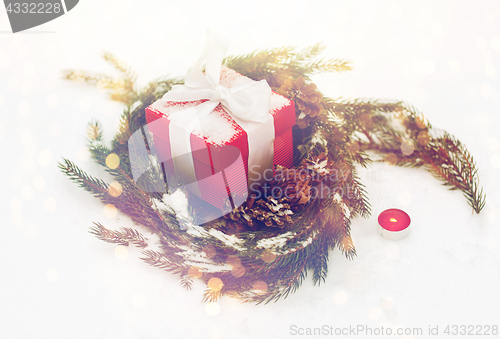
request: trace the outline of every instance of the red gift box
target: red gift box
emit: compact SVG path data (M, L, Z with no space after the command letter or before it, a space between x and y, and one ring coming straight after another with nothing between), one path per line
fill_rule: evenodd
M201 198L219 208L224 208L223 204L227 197L246 196L248 192L247 178L248 178L248 135L219 104L203 123L203 130L194 129L190 136L193 164ZM175 113L181 110L198 105L208 100L203 100L188 102L173 102L160 99L146 109L146 117L149 132L153 135L154 149L159 161L163 163L167 178L176 171L171 160L171 142L169 134L170 114ZM295 109L293 101L273 92L270 99L270 113L273 117L275 131L273 165L279 165L290 168L293 164L293 151L292 128L295 123ZM229 88L242 75L224 66L221 73L220 84ZM224 176L225 192L214 189L214 182L209 179L219 172ZM242 180L242 166L237 166L237 158L241 160L245 171L245 180ZM265 172L264 179L270 179L270 172ZM233 202L233 207L240 205ZM172 142L180 142L176 140Z

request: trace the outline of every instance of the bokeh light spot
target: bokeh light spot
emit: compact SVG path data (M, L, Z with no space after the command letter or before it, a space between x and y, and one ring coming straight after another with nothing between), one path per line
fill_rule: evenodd
M491 158L491 163L493 168L496 169L500 169L500 154L496 153Z
M25 116L30 112L30 106L28 102L22 101L24 102L19 103L18 106L17 110L20 115Z
M384 310L389 310L393 309L394 305L394 302L392 298L383 298L381 302L381 308Z
M431 138L428 132L426 131L421 131L418 135L417 139L419 144L423 146L425 146L430 142Z
M57 203L55 199L51 197L47 197L44 202L44 206L47 211L51 212L55 211L57 207Z
M386 155L384 160L392 165L396 165L398 161L398 159L397 155L391 152L387 154Z
M21 190L21 194L24 199L29 200L33 197L33 190L30 186L26 185L24 186L23 186Z
M17 199L18 198L14 198L11 200L10 207L13 213L20 213L22 209L22 204L21 200Z
M205 246L204 245L203 249L202 249L205 254L207 258L211 259L212 258L216 255L216 247L210 244Z
M413 143L410 141L409 141L406 140L401 143L401 151L404 155L408 156L412 154L413 153L415 148L414 147Z
M41 167L47 167L51 162L52 158L52 154L50 150L46 149L47 150L43 150L38 156L38 162Z
M116 169L118 166L119 168L120 160L119 156L113 153L110 153L106 158L106 165L111 169Z
M32 61L27 61L24 67L24 76L27 78L32 78L34 75L36 71L36 66L34 62Z
M265 262L268 263L272 263L276 258L276 254L275 254L269 250L265 250L261 255L261 259Z
M114 182L109 185L108 190L109 195L113 197L117 197L121 195L122 191L122 187L120 183L118 182Z
M492 49L496 51L500 51L500 38L498 37L492 37L490 40L490 44Z
M418 128L422 129L426 128L428 123L427 119L422 115L420 115L415 118L415 122Z
M232 271L231 269L231 273L234 277L238 278L241 277L245 274L246 270L245 270L244 266L240 265L241 266L233 266Z
M381 308L379 307L373 307L369 310L368 315L371 320L377 320L381 318L383 312Z
M88 161L90 158L91 154L87 147L83 146L82 146L78 148L76 152L76 155L79 160L83 162Z
M490 63L485 63L484 68L483 67L485 75L489 77L490 78L495 79L497 74L496 66L494 64Z
M59 123L55 122L53 123L52 123L49 129L49 132L51 136L56 137L60 134L61 130L61 125Z
M10 181L13 187L19 187L22 183L23 179L22 179L21 175L17 174L18 173L13 173L11 176Z
M21 135L21 140L24 145L29 146L33 141L33 136L30 130L25 130Z
M46 271L46 277L49 281L54 282L58 281L59 277L58 273L55 269L51 268L48 268Z
M216 277L212 277L208 282L207 285L212 291L216 292L221 290L223 286L223 284L222 280Z
M21 93L26 96L30 95L32 93L33 89L33 83L30 81L27 80L21 83Z
M59 102L59 98L57 94L53 93L47 96L46 101L47 105L51 108L55 108L57 106Z
M193 279L197 279L201 278L203 274L199 267L193 266L191 266L188 270L188 275Z
M120 260L124 260L128 258L128 249L127 247L122 245L118 245L115 249L115 256Z
M83 96L79 101L79 106L82 111L87 111L91 109L92 107L93 101L92 97L87 96Z
M22 214L18 213L13 213L11 216L11 223L14 225L19 226L23 224L23 218Z
M233 267L241 266L241 261L239 257L235 256L228 256L227 260L226 261L227 264L232 266Z
M258 293L263 293L267 292L268 286L264 281L256 281L253 285L253 290L254 290Z
M488 98L492 96L493 90L489 84L482 84L480 88L481 95L486 98Z
M35 189L36 190L40 191L44 189L45 185L45 181L43 177L40 176L36 176L33 180L33 186Z
M214 302L210 302L205 305L205 310L207 314L211 316L215 316L219 314L220 312L220 307L218 303Z
M345 304L348 300L348 294L344 291L340 291L336 293L335 292L334 298L334 302L339 305Z
M104 206L103 212L106 218L112 219L116 217L117 213L117 208L112 204L108 204Z

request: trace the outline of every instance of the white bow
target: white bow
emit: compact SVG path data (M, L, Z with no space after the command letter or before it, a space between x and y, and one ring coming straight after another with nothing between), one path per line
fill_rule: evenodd
M266 122L270 103L271 89L265 80L256 82L248 78L241 79L243 84L236 87L228 88L220 84L220 78L222 62L229 46L229 41L221 35L209 30L207 33L207 43L203 53L193 68L190 70L185 79L185 85L179 85L173 86L172 90L168 92L163 96L163 100L170 101L195 101L205 99L210 100L211 105L203 105L206 107L199 107L198 114L202 115L209 114L220 102L226 110L237 122L242 121ZM205 60L206 64L205 75L202 70L202 65Z

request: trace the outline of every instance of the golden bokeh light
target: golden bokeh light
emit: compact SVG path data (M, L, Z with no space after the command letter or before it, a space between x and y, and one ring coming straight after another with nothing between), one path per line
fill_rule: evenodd
M82 111L87 111L91 109L92 107L93 101L92 97L88 96L83 96L79 101L79 106Z
M38 156L38 162L41 167L47 167L50 163L52 159L52 155L51 151L46 149L47 150L43 150Z
M188 270L188 275L193 279L198 279L202 277L203 273L200 268L199 268L195 266L191 266Z
M256 281L253 285L253 290L254 290L258 293L263 294L263 293L267 292L268 286L264 281Z
M397 219L393 218L388 219L391 221L389 222L397 222Z
M114 252L117 259L122 260L124 260L128 258L128 247L121 245L116 246L116 247Z
M223 284L222 280L216 277L212 277L208 282L207 285L212 291L216 292L221 290L223 286Z
M369 319L373 320L377 320L381 318L383 311L380 307L374 306L376 307L373 307L369 310L368 315Z
M44 178L40 176L36 176L33 180L33 186L35 189L35 190L39 191L43 190L45 186L45 182Z
M407 140L406 140L401 143L401 151L404 155L408 156L412 154L413 153L415 148L412 142Z
M21 140L24 145L29 146L33 141L33 136L30 130L25 130L21 135Z
M228 257L226 261L227 264L233 267L241 266L241 261L239 257L235 256L228 256Z
M110 169L114 169L118 168L120 164L120 160L119 156L113 153L110 153L106 158L106 164Z
M121 195L122 191L122 187L120 183L118 182L114 182L109 185L108 190L109 195L113 197L117 197Z
M392 165L396 165L398 161L398 159L397 155L391 152L387 154L386 155L384 160Z
M381 302L381 308L387 311L393 309L394 307L394 300L391 298L383 298Z
M418 135L417 139L419 144L423 146L425 146L430 142L431 138L430 134L426 131L421 131Z
M344 291L340 291L334 294L334 302L339 305L345 304L348 300L348 294Z
M19 199L15 198L11 200L10 206L13 213L20 213L22 209L22 203Z
M220 308L219 304L218 304L215 302L210 302L205 305L205 310L207 314L211 316L215 316L219 314L221 309Z
M116 217L117 213L117 208L112 204L108 204L104 206L103 212L104 214L107 218L112 219Z
M246 271L244 267L241 265L237 266L233 266L231 273L234 277L238 278L244 275Z
M23 224L23 218L22 214L18 213L13 213L11 216L11 223L14 225L19 226Z
M30 186L26 185L24 186L23 186L21 190L21 194L24 199L29 200L33 197L33 190Z
M215 257L216 253L216 249L214 245L209 244L205 246L204 246L202 250L205 254L207 258L211 259L211 258Z
M265 262L268 263L272 263L276 258L276 254L275 254L269 250L265 250L261 255L261 259Z

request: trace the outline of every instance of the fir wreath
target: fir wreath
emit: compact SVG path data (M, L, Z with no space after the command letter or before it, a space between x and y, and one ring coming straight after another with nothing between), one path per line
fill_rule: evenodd
M272 181L262 188L260 197L250 196L244 204L225 216L199 226L193 226L190 211L180 211L165 204L168 199L187 199L181 191L166 194L145 192L132 179L127 143L132 134L146 124L145 108L165 94L173 85L183 83L178 79L157 79L139 91L135 85L136 76L127 65L108 52L103 58L118 70L118 77L73 70L64 72L64 79L91 84L109 90L111 99L125 104L120 127L109 148L104 142L100 124L93 120L88 125L89 149L93 159L112 175L118 184L111 185L86 173L66 158L58 166L71 180L106 204L111 204L131 218L134 222L160 237L160 250L148 249L148 239L135 229L123 228L119 231L111 230L97 222L89 231L105 242L127 246L131 244L143 248L143 260L152 266L180 275L182 285L190 290L193 279L202 279L207 285L203 301L214 301L225 295L256 303L275 301L298 289L310 269L314 284L320 284L327 276L328 251L337 247L350 260L357 254L350 235L350 221L353 217L370 215L370 206L364 188L356 173L356 164L366 167L373 161L386 161L399 166L424 167L453 190L460 189L475 212L479 214L485 203L485 196L478 184L477 169L469 152L455 137L433 128L419 112L403 102L384 103L377 100L335 100L323 95L311 81L311 75L326 72L341 72L352 70L349 62L337 59L329 60L317 59L324 48L318 44L301 51L288 47L259 51L247 55L225 58L224 65L256 81L265 79L273 90L295 101L297 124L294 128L294 169L278 169ZM152 160L143 184L154 183L162 173L162 167ZM279 199L267 194L274 186L293 193ZM119 157L119 166L107 166L106 161L110 155ZM312 194L319 189L327 189L330 194ZM401 147L411 149L407 156L401 153ZM180 223L192 223L186 232Z

